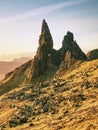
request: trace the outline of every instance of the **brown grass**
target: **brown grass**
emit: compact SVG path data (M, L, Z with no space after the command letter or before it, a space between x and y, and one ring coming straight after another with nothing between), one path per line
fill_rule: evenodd
M75 68L72 70L68 71L68 72L57 79L55 79L55 83L51 83L51 84L45 87L41 87L40 89L41 93L39 93L38 97L35 97L34 101L29 101L28 99L18 100L8 100L0 102L0 126L4 125L5 123L6 127L5 126L4 130L60 130L98 130L98 60L93 60L95 61L90 61L80 64ZM31 118L29 118L28 122L22 125L18 125L17 127L10 128L8 124L8 122L17 112L18 114L19 109L8 107L12 104L16 104L15 105L20 107L20 108L26 105L32 106L34 103L35 99L40 99L44 97L51 97L49 96L53 97L48 101L52 102L53 106L56 111L57 109L59 113L51 114L51 112L42 113ZM34 87L32 88L28 88L28 90L23 90L26 86L23 87L14 89L10 93L16 92L17 93L21 91L22 91L27 94L35 93ZM7 94L0 97L0 100L7 97L8 94ZM57 105L58 106L54 105L56 101L61 103ZM29 125L32 121L34 125L35 126L29 126ZM39 108L39 103L37 106L36 104L36 109ZM64 98L61 102L60 99L62 97ZM59 84L59 85L55 87L55 84ZM53 94L53 96L50 95Z

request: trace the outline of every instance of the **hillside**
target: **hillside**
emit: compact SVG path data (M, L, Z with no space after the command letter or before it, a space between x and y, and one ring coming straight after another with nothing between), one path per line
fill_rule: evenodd
M2 80L5 76L7 73L12 71L16 68L28 61L31 59L28 57L23 57L19 59L15 59L12 61L0 61L0 80Z
M97 130L98 128L98 74L98 60L94 60L92 61L88 61L80 63L78 62L73 70L70 70L66 71L66 73L59 77L52 78L52 79L45 82L33 84L28 84L27 86L19 87L4 95L0 97L0 127L5 130L42 130L40 129L47 130L59 130L57 129L66 130L73 130L71 129L80 130Z
M42 22L41 33L39 37L38 46L36 53L34 58L18 67L13 71L8 73L5 77L0 83L0 126L1 130L60 130L58 129L65 130L98 130L98 59L89 59L79 46L74 38L74 34L72 32L68 31L65 35L62 42L61 48L56 51L53 47L53 39L48 25L44 19Z

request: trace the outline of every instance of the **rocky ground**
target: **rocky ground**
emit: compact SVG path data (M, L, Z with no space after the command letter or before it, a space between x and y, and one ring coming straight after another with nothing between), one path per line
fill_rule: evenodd
M94 61L89 61L81 63L77 63L74 68L65 72L64 71L60 73L60 75L57 74L55 77L50 80L48 80L44 82L38 82L34 84L29 84L25 86L19 86L19 87L0 97L0 129L3 130L60 130L58 129L65 130L98 130L98 60L92 60Z

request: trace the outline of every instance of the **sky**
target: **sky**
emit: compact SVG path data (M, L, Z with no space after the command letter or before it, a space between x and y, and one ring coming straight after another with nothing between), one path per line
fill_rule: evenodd
M70 31L74 33L74 38L82 49L85 52L89 51L93 49L98 48L98 0L0 0L0 60L2 59L3 61L3 57L7 57L9 60L8 56L12 57L11 56L11 55L16 57L22 54L30 54L37 51L39 37L41 30L41 24L43 19L45 19L48 24L51 33L53 38L54 44L54 48L58 49L62 46L62 42L64 35L66 35L67 31Z

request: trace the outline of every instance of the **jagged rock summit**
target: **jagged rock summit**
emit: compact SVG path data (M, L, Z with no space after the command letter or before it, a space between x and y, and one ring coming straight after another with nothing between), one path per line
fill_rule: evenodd
M83 60L81 61L87 60L87 57L78 45L74 39L74 36L72 32L68 31L66 35L64 37L62 44L62 48L60 50L60 54L61 62L64 61L62 62L66 64L64 64L68 69L75 61L79 60Z
M59 50L55 50L53 47L53 41L52 36L50 32L49 28L45 20L42 21L41 33L39 37L38 46L37 51L33 59L32 60L17 68L13 71L7 74L4 80L0 82L1 85L6 86L9 86L9 88L10 91L11 89L10 84L11 85L13 86L14 83L14 86L17 86L17 83L20 84L23 82L27 82L26 83L30 82L34 79L36 79L40 76L43 76L47 71L47 75L51 75L50 72L51 70L52 72L52 77L56 72L57 70L63 66L64 69L68 69L78 60L83 60L81 61L87 60L87 56L85 55L77 44L75 40L74 41L74 36L72 32L68 31L64 38L62 42L62 46ZM10 85L9 85L8 85L9 82ZM4 88L3 86L2 88Z
M39 45L35 56L33 61L32 62L32 67L31 71L32 69L31 74L32 72L31 77L33 78L34 76L34 78L44 73L46 70L48 66L49 59L51 54L50 54L53 48L53 40L48 26L45 20L43 20L42 23L41 34L39 38Z
M41 34L39 38L39 45L42 45L40 46L45 45L48 47L46 48L52 49L53 47L53 40L48 26L45 20L46 19L43 19L42 24L41 30Z
M80 59L83 60L87 59L86 55L84 54L74 39L74 36L72 32L68 31L67 34L66 36L65 34L62 44L63 56L64 54L64 57L68 50L71 54L72 52L72 54L76 59Z
M65 35L62 43L62 48L59 50L57 50L53 49L53 40L48 26L45 20L43 20L42 23L41 34L39 38L39 44L36 54L32 63L31 79L34 78L39 77L37 76L41 75L47 70L49 62L50 62L55 65L61 65L59 64L63 61L67 63L65 64L69 67L77 60L83 60L87 59L86 55L85 55L77 44L75 40L74 42L74 38L73 33L72 34L69 30L67 33L67 35ZM57 63L55 59L57 59L58 63Z
M47 70L49 62L51 62L53 64L58 66L63 60L66 64L67 68L71 66L76 60L85 60L87 59L86 55L85 55L77 44L75 40L74 42L74 38L73 33L72 34L69 30L67 33L64 37L62 44L62 48L59 50L57 50L53 49L53 40L48 26L45 20L43 20L42 23L41 34L39 38L39 46L38 48L32 64L32 69L31 74L32 72L31 76L32 78L39 77L37 76L41 75Z

